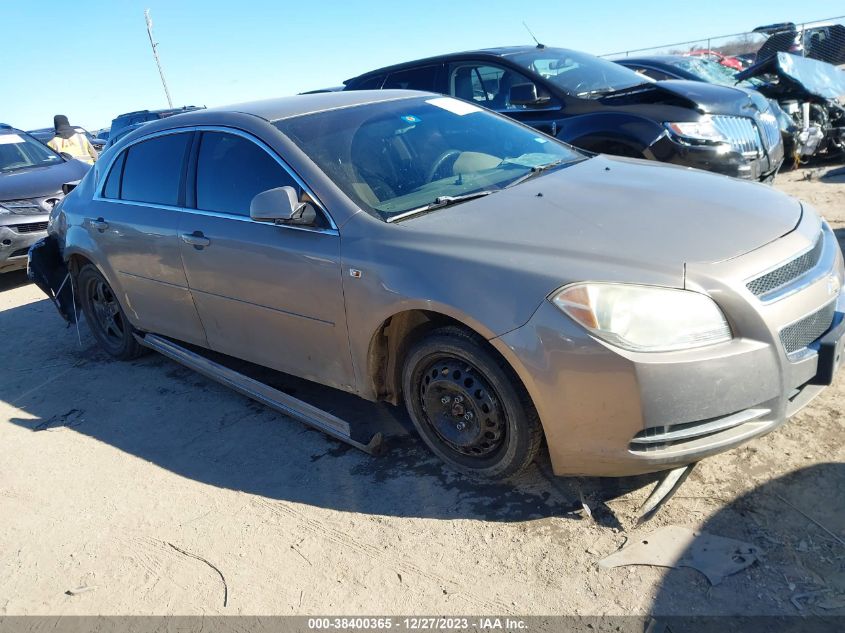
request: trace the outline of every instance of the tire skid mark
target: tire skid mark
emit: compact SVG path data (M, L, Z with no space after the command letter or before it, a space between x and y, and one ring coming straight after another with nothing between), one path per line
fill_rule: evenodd
M512 607L499 601L490 601L479 597L467 591L464 583L457 582L449 578L424 569L393 552L389 553L375 546L360 542L350 535L327 524L309 517L285 502L272 501L262 498L255 498L251 504L262 507L274 515L294 519L299 527L315 536L326 539L347 549L354 551L378 562L395 571L408 575L413 574L433 582L440 586L448 587L452 596L460 597L471 605L489 613L514 614Z

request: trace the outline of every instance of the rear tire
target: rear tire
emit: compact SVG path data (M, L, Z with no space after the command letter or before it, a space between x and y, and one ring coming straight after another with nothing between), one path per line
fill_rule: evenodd
M407 409L418 432L430 449L452 468L475 478L494 480L506 479L524 470L536 458L543 436L539 417L526 391L510 367L489 348L483 340L460 328L450 326L434 330L412 347L405 361L402 379L403 395Z
M94 265L86 264L78 273L76 280L82 310L91 332L101 347L111 356L120 360L132 360L142 355L146 350L134 339L134 329L126 318L115 294L104 277Z

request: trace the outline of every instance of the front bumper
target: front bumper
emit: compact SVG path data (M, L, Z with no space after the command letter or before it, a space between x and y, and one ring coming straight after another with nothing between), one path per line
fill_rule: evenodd
M755 155L748 155L732 150L726 152L715 145L692 145L681 142L667 133L658 138L646 151L647 157L656 160L704 170L742 179L765 182L769 182L773 180L784 159L784 149L782 141L766 150L761 150Z
M26 268L27 262L27 255L29 247L47 234L46 227L48 216L7 216L6 224L0 224L0 273Z
M559 475L626 476L677 467L729 449L777 428L824 389L834 369L843 363L845 293L834 296L845 279L842 256L833 233L826 227L823 257L798 291L766 304L750 292L745 283L773 262L785 261L812 243L821 226L817 219L810 219L788 236L739 258L718 264L688 265L687 288L708 293L719 303L731 323L735 338L727 343L686 351L662 353L639 353L622 350L596 339L546 301L526 325L491 341L517 370L533 399L545 431L554 472ZM781 329L836 300L836 317L826 333L799 353L787 354L781 339Z

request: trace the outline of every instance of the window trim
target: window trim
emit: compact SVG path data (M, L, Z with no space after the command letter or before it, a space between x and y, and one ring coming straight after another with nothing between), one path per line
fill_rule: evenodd
M138 143L167 135L181 133L194 133L194 139L197 132L214 132L229 133L243 138L254 143L263 150L284 169L287 173L309 196L317 208L328 220L329 228L311 227L287 224L271 224L282 228L326 234L339 235L338 228L332 216L313 191L295 171L265 142L256 136L237 128L219 125L194 125L157 131L135 139L122 148L111 157L105 169L99 173L93 201L149 207L167 210L182 211L208 216L232 219L264 225L272 225L268 222L259 222L247 216L222 212L208 211L186 206L175 206L107 198L102 196L106 180L116 159ZM191 139L190 148L189 165L197 149L195 141ZM187 187L185 170L183 169L180 185ZM122 173L120 189L122 193Z

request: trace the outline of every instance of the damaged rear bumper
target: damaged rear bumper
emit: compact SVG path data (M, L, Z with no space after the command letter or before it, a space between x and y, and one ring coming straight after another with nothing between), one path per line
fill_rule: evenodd
M54 304L62 317L69 323L76 323L78 311L75 303L75 296L70 273L64 260L57 239L53 236L49 235L37 241L31 246L25 259L28 278L46 294Z

